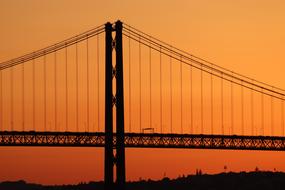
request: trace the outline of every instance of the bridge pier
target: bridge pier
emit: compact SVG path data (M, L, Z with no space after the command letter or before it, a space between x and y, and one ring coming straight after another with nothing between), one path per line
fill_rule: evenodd
M105 28L105 54L106 58L105 59L106 63L105 67L106 71L105 78L105 141L105 172L104 170L105 189L108 190L116 189L117 190L124 190L125 188L126 175L125 172L125 156L124 133L124 115L123 72L123 60L122 37L122 22L116 21L114 29L111 23L106 23ZM114 105L116 109L116 146L114 146L113 141L113 109ZM112 52L115 47L116 54L116 65L113 67ZM114 76L116 80L116 92L114 96L113 92L113 85L112 85ZM116 181L114 184L114 166L116 166ZM112 32L115 32L115 40L112 36ZM115 149L115 153L112 151Z

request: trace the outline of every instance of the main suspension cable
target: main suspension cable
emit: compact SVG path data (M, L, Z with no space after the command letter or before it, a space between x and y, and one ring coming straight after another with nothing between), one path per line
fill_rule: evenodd
M2 70L16 65L21 64L34 59L41 57L45 54L49 54L60 50L73 45L78 42L80 42L86 40L87 36L91 37L96 36L104 32L104 25L102 25L93 29L75 36L68 39L52 45L42 49L33 52L17 58L12 59L8 61L2 62L0 65L0 70Z
M246 84L245 87L249 89L253 89L253 87L256 87L260 89L264 89L269 92L269 93L264 93L270 96L272 94L268 94L271 93L272 93L280 95L284 95L284 94L268 88L266 87L264 87L254 83L255 82L257 82L254 80L250 81L233 76L230 74L204 64L203 63L186 56L174 51L169 48L162 46L162 50L164 50L162 53L168 56L172 56L174 59L179 60L181 55L182 56L184 57L182 58L196 64L203 64L203 71L209 73L211 72L208 70L212 70L220 74L213 74L214 76L219 77L220 77L221 73L223 73L224 80L230 81L233 79L224 78L227 77L235 79L233 80L242 81ZM159 43L155 48L149 39L143 39L147 41L145 42L140 42L146 46L159 52ZM190 65L198 69L200 69L200 68L186 61L183 61L183 63ZM134 40L137 40L135 35L130 37ZM238 85L240 85L241 84L235 81L234 83ZM256 89L255 90L255 91L260 92L260 90ZM274 96L276 98L280 99L280 97ZM249 85L251 86L246 86Z
M228 69L222 67L213 63L198 57L191 54L180 49L174 47L172 48L177 51L174 51L180 54L186 54L183 56L189 56L193 58L197 59L206 63L212 66L214 66L227 72L233 73L234 74L240 77L244 78L248 80L251 80L255 82L260 84L265 85L268 87L272 87L273 86L248 77L232 71ZM126 30L130 30L134 35L138 35L142 36L145 40L151 41L153 45L161 44L159 45L164 44L162 47L167 49L167 47L169 51L170 48L168 47L173 47L171 45L160 40L141 31L129 25L125 24L123 24L129 26L129 29L124 27L123 29ZM285 90L282 89L277 87L273 87L276 89L284 92ZM213 67L212 69L214 69Z

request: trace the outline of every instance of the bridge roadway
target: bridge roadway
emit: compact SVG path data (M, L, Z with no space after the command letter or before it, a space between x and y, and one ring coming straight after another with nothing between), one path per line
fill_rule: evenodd
M285 137L269 136L249 136L227 135L216 135L194 134L178 134L138 133L125 133L125 147L150 148L179 148L202 149L224 149L247 150L262 150L281 151L285 151ZM60 147L104 147L105 139L104 132L93 132L95 133L87 132L41 132L29 131L25 132L15 131L2 131L0 134L0 146L37 146ZM114 147L116 143L116 136L114 133Z

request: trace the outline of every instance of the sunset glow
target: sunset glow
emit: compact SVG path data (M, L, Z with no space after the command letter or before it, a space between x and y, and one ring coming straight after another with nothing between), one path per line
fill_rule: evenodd
M239 1L235 2L223 0L214 1L206 0L201 1L185 0L177 2L166 0L136 2L131 0L102 2L92 1L43 1L29 0L23 1L5 0L0 3L1 36L0 62L4 62L48 46L106 23L121 20L126 28L134 27L171 45L208 61L229 70L229 73L237 73L250 77L249 81L254 83L254 79L272 85L267 88L273 90L285 88L284 72L285 68L284 46L285 40L285 2L277 0L269 1ZM284 136L284 103L283 96L262 95L264 88L252 87L240 87L245 83L230 77L225 83L220 80L226 77L221 74L214 76L212 72L201 72L206 66L191 67L185 64L186 58L176 60L160 52L149 48L147 44L140 45L137 41L129 38L127 30L123 38L125 122L125 132L141 133L144 128L151 128L156 133L210 134ZM61 131L104 132L105 38L103 33L41 57L26 62L24 67L20 65L1 71L2 97L1 130L47 131ZM250 171L256 169L285 171L285 152L264 151L175 149L126 148L126 175L128 181L143 179L160 179L166 176L173 178L181 175L194 174L197 168L206 173L216 173L223 172L225 167L230 171ZM0 181L24 180L44 184L64 184L104 180L104 148L0 147L1 156L0 163L1 172Z

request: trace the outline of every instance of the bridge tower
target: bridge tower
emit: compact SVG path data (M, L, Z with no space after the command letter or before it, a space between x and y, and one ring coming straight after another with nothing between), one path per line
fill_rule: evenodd
M122 21L116 21L114 28L111 23L105 23L105 59L106 63L105 68L105 132L105 166L104 170L105 189L108 190L116 189L117 190L124 190L126 177L125 170L125 157L124 134L124 99L123 90L123 60L122 37ZM114 145L113 136L113 109L116 113L116 144ZM112 51L115 49L115 65L113 63ZM114 93L113 85L113 81L114 77L116 81L116 88ZM114 166L116 169L116 180L114 183ZM115 32L115 36L113 40L112 33Z

